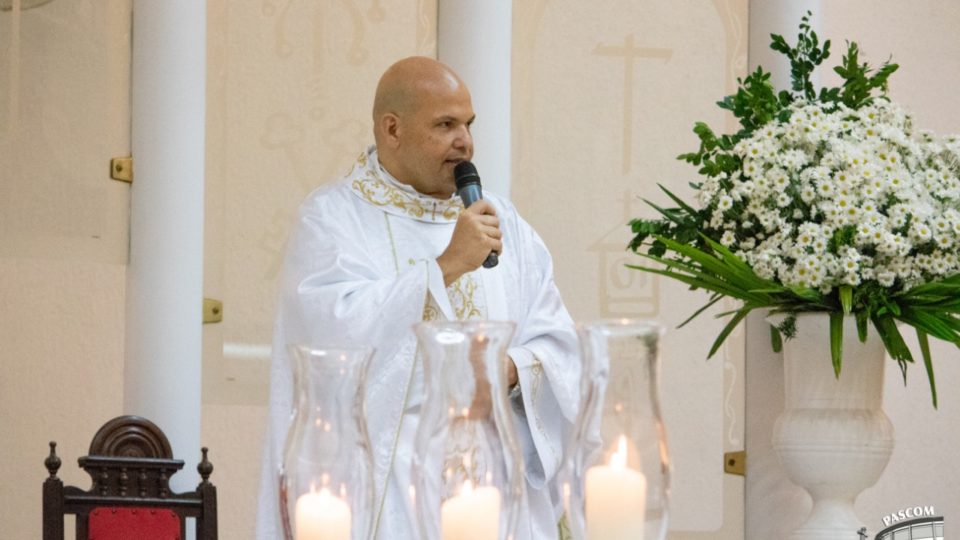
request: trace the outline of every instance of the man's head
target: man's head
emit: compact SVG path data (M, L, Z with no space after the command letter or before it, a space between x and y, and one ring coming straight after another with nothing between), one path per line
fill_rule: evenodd
M426 57L409 57L394 64L383 74L377 87L373 110L374 132L380 162L397 180L412 186L421 193L440 198L450 197L455 191L453 172L456 163L473 158L473 142L469 127L474 119L470 93L461 79L446 65Z

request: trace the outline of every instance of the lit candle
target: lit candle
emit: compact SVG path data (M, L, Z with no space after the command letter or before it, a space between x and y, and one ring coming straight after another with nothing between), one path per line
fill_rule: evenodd
M349 540L351 531L351 511L346 502L330 494L328 489L324 488L317 492L312 491L299 497L296 504L296 517L295 540Z
M586 495L586 524L588 540L643 540L644 530L647 482L643 474L626 466L627 454L626 437L621 435L618 445L618 450L611 456L609 464L591 467L587 472L585 481Z
M442 540L497 540L499 536L500 492L494 487L487 486L474 488L468 480L459 495L450 498L442 504L441 510Z

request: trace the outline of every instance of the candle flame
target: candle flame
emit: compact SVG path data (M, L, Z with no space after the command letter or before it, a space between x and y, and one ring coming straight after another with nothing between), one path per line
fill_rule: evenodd
M469 494L472 492L473 488L472 481L470 480L466 480L461 491L461 494Z
M625 435L620 435L618 442L618 449L611 457L609 463L611 467L621 469L626 467L627 459L627 445Z

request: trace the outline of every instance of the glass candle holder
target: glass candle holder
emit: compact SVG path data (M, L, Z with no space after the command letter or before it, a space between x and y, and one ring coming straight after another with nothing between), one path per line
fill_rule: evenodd
M373 505L372 457L363 408L363 387L367 363L373 352L371 348L322 350L296 346L291 348L294 364L294 410L284 447L284 452L279 478L280 507L286 540L366 540L370 537Z
M524 493L522 456L508 397L506 366L506 351L514 330L513 322L431 322L414 325L424 360L425 396L416 438L413 460L411 494L416 511L421 540L493 540L513 538Z
M662 327L655 322L621 319L580 325L578 331L584 360L581 384L581 404L579 416L566 447L566 456L561 488L571 534L577 540L664 540L667 528L670 470L669 456L659 402L659 369L658 344L663 332Z

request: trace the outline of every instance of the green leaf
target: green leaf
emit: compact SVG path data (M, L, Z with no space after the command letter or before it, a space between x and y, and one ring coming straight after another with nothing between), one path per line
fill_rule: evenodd
M874 314L873 321L875 327L887 351L893 359L897 361L900 366L905 381L906 383L906 364L914 362L913 358L900 333L894 321L893 317L889 315L880 315Z
M783 345L782 337L779 331L775 325L769 325L770 331L771 342L772 348L774 352L779 353L782 351Z
M681 328L683 327L717 302L724 297L719 293L715 293L712 297L709 302L700 308L689 317L680 324L679 324L677 328Z
M836 377L839 379L842 367L842 358L843 350L842 348L844 313L835 311L829 313L830 327L830 343L832 363Z
M697 210L691 207L661 184L658 184L661 190L665 192L679 207L686 211L689 215L694 216L698 214Z
M739 310L723 329L711 348L708 354L708 359L712 357L719 349L725 340L734 329L753 308L745 307Z
M844 315L848 315L852 312L853 296L853 291L851 285L843 285L839 287L839 295L840 301Z
M927 334L918 329L917 332L917 338L920 346L925 368L930 386L933 405L935 409L938 408L938 400L935 379Z
M917 310L904 307L901 318L904 322L940 339L950 342L960 342L960 335L955 328L952 327L949 321L939 316L922 310Z
M861 343L865 343L868 336L868 330L869 310L862 310L864 311L859 311L855 314L858 336Z

